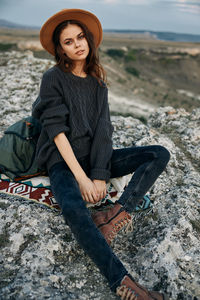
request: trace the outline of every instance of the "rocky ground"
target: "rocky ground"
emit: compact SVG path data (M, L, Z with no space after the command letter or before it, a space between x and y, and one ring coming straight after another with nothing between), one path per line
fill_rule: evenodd
M112 116L112 121L115 129L114 136L114 145L122 147L136 145L160 144L168 148L171 154L171 159L165 171L149 192L154 203L153 213L137 219L134 223L134 231L126 235L122 232L114 243L114 250L134 277L142 284L149 288L167 292L172 300L195 300L200 299L200 192L200 109L196 109L189 113L182 109L175 109L171 107L163 107L150 114L146 125L137 119L130 117ZM5 300L36 300L51 299L59 300L70 299L97 300L118 299L115 295L111 293L105 280L99 273L96 267L80 248L58 212L20 198L0 194L0 299ZM1 97L0 102L0 125L1 135L6 127L21 118L30 114L31 104L36 98L42 73L53 64L48 60L41 60L33 57L32 52L6 52L0 54L0 63L1 67L0 80Z

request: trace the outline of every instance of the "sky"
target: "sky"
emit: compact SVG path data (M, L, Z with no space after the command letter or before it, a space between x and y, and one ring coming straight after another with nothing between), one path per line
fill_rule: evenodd
M78 8L88 10L97 15L102 24L103 29L121 29L146 30L171 32L195 34L200 34L200 0L119 0L0 0L0 19L3 19L25 25L41 26L50 16L64 8Z

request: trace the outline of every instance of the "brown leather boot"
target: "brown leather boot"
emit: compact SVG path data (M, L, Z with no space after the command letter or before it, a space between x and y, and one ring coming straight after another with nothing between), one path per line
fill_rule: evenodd
M168 296L166 294L162 294L158 292L153 291L149 291L140 285L136 282L133 281L130 277L126 275L122 280L120 285L116 290L116 294L121 297L122 300L169 300Z
M130 214L126 212L120 204L116 203L113 207L106 211L101 211L94 214L92 216L94 222L101 232L105 238L108 244L110 244L120 230L126 226L132 225L132 219Z

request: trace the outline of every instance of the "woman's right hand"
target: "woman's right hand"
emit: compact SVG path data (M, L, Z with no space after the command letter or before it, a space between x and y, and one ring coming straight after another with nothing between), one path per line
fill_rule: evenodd
M98 195L96 187L92 180L86 176L82 176L81 178L77 178L77 182L78 182L81 193L84 201L86 201L92 203L97 203L99 200L99 195Z

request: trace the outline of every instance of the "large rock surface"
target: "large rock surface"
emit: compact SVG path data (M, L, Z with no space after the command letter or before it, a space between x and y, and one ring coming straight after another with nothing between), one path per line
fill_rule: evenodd
M171 152L171 159L167 167L150 191L151 198L154 202L154 209L152 214L139 218L135 222L133 232L126 235L121 233L114 243L114 250L134 277L142 284L149 288L165 291L170 295L170 299L200 300L200 165L200 109L189 113L182 109L175 110L171 107L165 107L159 109L149 117L146 126L135 118L112 117L112 121L115 128L114 137L114 144L118 147L158 144L165 146ZM0 201L0 299L4 300L9 299L25 300L34 299L40 300L45 299L94 299L98 300L117 299L115 295L111 293L105 279L100 274L96 267L80 248L58 212L20 198L1 194ZM1 133L9 125L30 113L31 105L37 95L42 74L53 62L46 60L34 59L31 52L12 52L0 54L0 63L1 67L0 78L1 97L0 102L0 127Z

